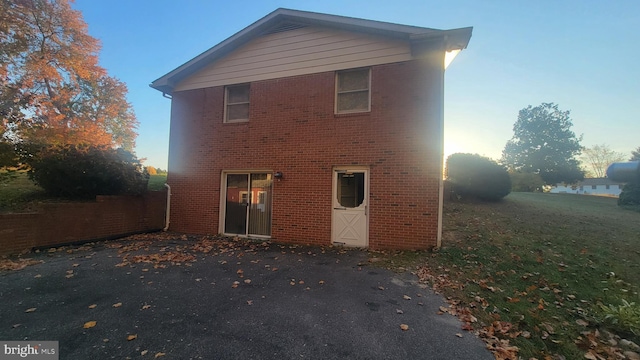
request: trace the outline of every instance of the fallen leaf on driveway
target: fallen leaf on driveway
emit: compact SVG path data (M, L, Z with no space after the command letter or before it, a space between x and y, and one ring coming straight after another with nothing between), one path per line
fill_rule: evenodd
M401 330L406 331L410 328L409 327L407 324L401 324L400 326Z
M142 356L146 355L148 352L148 350L143 350L141 353Z
M97 307L97 304L92 304L88 306L89 309L93 309Z
M166 354L161 352L157 352L159 353L156 353L155 358L162 357L160 356L165 356Z
M456 333L455 335L460 338L461 338L464 336L460 333Z
M386 289L382 286L378 286L378 289L380 290L384 290Z
M244 282L246 284L250 284L251 282L251 280L249 279L245 279Z
M403 299L406 300L412 300L410 299L412 298L407 295L403 295Z
M127 341L131 341L137 338L137 334L132 334L127 336Z
M36 311L36 308L28 308L30 309L26 309L25 312L26 313L30 313Z
M33 259L16 259L15 261L7 259L2 259L4 260L0 260L0 270L20 270L30 265L36 265L34 264L45 263L41 260L38 261Z
M143 305L141 309L144 310L151 308L151 305L146 304L144 305Z
M117 308L122 306L122 303L120 302L118 303L116 303L112 305L112 307Z
M97 323L96 321L88 321L90 322L86 322L83 326L83 328L87 329L90 328L95 327Z

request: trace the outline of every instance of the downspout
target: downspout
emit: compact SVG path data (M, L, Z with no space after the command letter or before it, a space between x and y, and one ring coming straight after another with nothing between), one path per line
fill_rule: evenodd
M443 213L444 190L444 111L444 80L445 74L444 57L445 53L443 50L440 60L441 71L439 77L439 82L437 91L440 95L439 104L439 112L438 117L440 129L439 128L440 136L440 152L439 156L440 162L439 170L440 172L439 177L438 210L438 216L437 235L436 248L440 248L442 245L443 219L444 211Z
M167 231L169 227L170 221L170 209L171 191L171 187L166 182L164 185L167 189L167 196L166 207L165 222L165 226L162 231Z

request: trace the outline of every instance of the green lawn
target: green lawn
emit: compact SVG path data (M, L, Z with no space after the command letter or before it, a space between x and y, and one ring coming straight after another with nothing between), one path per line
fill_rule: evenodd
M26 211L30 210L35 202L52 200L46 196L41 188L30 180L26 172L18 172L14 178L6 182L0 183L0 212L19 211ZM149 179L148 188L150 191L163 190L167 175L151 175Z
M164 190L165 189L164 184L166 183L167 175L165 174L163 175L150 175L148 186L148 189L152 191Z
M26 172L17 172L13 178L5 182L0 182L0 212L9 211L23 211L28 210L29 204L45 197L43 189L32 182L28 177Z
M469 324L483 333L509 340L510 344L518 347L521 358L551 358L582 359L590 348L605 358L611 358L627 349L613 346L605 329L640 344L640 336L629 333L629 327L611 325L603 321L604 315L601 305L622 305L624 300L640 304L640 213L619 208L613 198L561 194L513 193L498 203L445 203L443 247L434 253L414 253L387 257L387 266L417 266L419 275L449 297L452 304L463 313L468 311L479 320ZM595 339L598 345L594 347L590 340ZM640 321L640 311L634 316Z

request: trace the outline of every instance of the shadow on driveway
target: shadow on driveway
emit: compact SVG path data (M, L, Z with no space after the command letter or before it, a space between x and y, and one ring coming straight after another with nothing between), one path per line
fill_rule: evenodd
M0 273L0 340L59 340L61 359L357 359L494 359L483 343L471 333L462 331L459 319L447 314L437 315L440 306L445 305L441 297L419 285L412 274L399 274L368 266L367 252L359 250L294 246L172 234L136 235L119 241L104 242L34 254L33 258L44 262L21 270ZM400 330L401 323L410 326L407 331Z

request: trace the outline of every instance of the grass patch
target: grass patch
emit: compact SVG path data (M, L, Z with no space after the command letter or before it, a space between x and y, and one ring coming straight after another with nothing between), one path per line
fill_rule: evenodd
M5 182L0 183L0 212L19 211L27 211L30 203L46 198L44 190L29 179L26 171L19 171L14 173L12 177Z
M153 191L165 190L164 184L166 183L167 175L165 174L158 174L156 175L150 175L149 181L148 184L148 190Z
M468 308L479 321L471 325L477 329L490 327L492 332L497 321L511 329L502 335L519 348L520 358L542 358L559 354L568 359L584 358L590 346L585 332L598 328L607 329L638 343L640 339L632 330L624 331L619 328L621 321L612 326L611 319L604 310L626 309L624 303L639 303L640 269L640 216L635 212L618 207L615 198L553 194L514 193L497 203L445 203L443 247L438 251L418 257L408 253L408 263L391 255L386 258L387 264L400 264L404 267L424 266L434 284L459 307Z
M18 171L5 182L0 182L0 212L23 212L32 210L35 203L42 201L70 201L65 199L53 198L45 194L43 189L29 179L26 171ZM163 190L167 175L151 175L149 179L148 190L152 191Z

